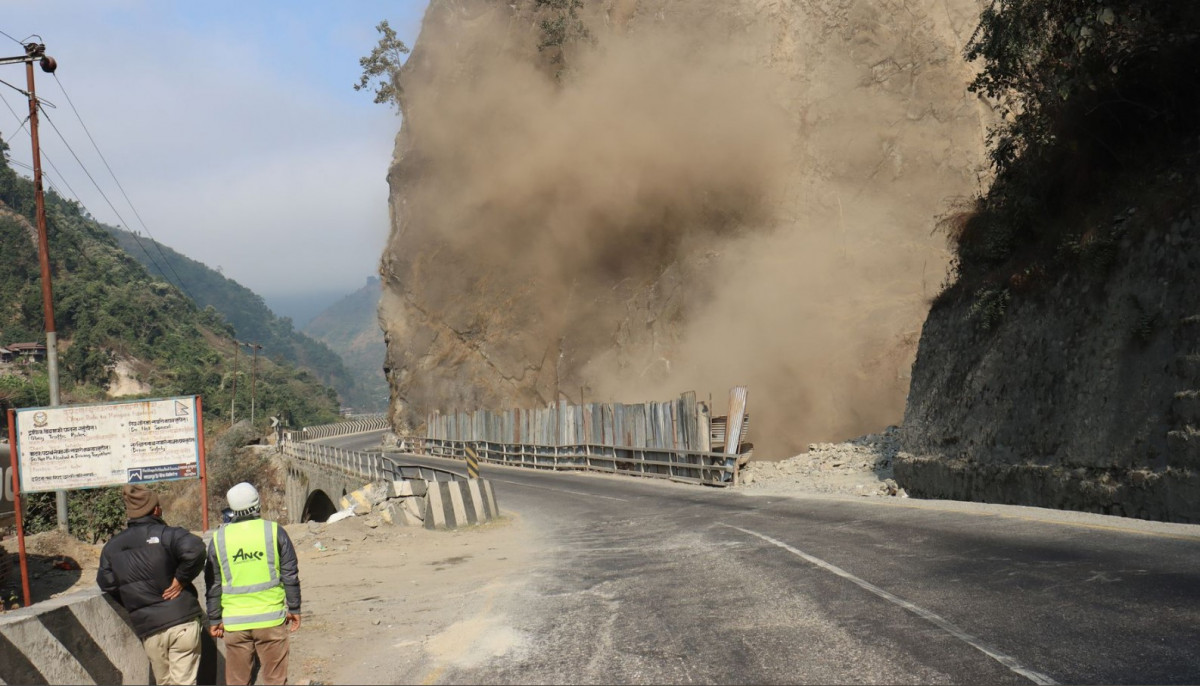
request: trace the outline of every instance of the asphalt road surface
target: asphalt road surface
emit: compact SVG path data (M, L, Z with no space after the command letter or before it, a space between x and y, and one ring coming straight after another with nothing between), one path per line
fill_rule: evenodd
M450 683L1200 683L1200 528L1037 509L974 504L954 506L913 500L754 496L727 490L624 477L554 473L484 465L481 474L492 481L502 511L515 511L545 545L519 597L510 598L512 629L528 639L524 650L438 673L437 682ZM348 449L377 450L379 433L331 440ZM432 458L403 458L407 461L466 472L462 462Z

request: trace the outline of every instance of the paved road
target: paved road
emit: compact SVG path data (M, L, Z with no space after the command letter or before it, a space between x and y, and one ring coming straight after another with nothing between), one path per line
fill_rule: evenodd
M467 668L439 671L437 682L710 683L1200 683L1200 527L1157 525L1118 518L976 504L956 510L907 500L757 497L738 492L619 477L551 473L485 466L482 474L493 481L502 510L515 511L543 539L547 550L515 604L512 628L529 639L526 649ZM338 439L343 448L367 449L377 446L377 434ZM461 462L424 458L412 461L462 471Z

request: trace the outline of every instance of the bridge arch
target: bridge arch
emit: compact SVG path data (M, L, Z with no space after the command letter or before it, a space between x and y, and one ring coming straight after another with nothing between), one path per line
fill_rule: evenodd
M304 505L301 522L314 521L324 522L333 514L337 512L338 508L329 496L324 490L315 489L308 496Z

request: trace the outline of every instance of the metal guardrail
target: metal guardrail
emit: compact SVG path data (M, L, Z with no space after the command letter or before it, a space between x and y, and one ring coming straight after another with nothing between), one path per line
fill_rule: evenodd
M300 441L320 438L387 429L391 428L387 415L383 414L373 414L346 421L306 427L297 432L290 432L292 439Z
M294 459L341 471L351 475L365 478L370 481L389 480L405 480L422 479L428 481L444 481L465 480L465 477L452 471L419 465L405 464L391 457L377 453L353 451L316 443L288 441L283 444L283 454Z
M603 473L662 478L683 482L717 486L735 485L745 457L690 450L622 447L588 444L561 446L495 443L480 441L456 441L426 438L406 441L414 454L466 460L468 447L474 451L481 461L496 464L548 470L583 470Z

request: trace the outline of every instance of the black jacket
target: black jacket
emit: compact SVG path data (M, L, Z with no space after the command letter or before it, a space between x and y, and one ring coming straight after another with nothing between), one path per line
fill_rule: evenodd
M194 620L202 614L193 581L204 568L205 546L199 537L182 528L169 526L160 518L151 515L128 521L128 528L111 539L102 550L96 581L102 591L109 594L129 611L134 630L143 639L162 630ZM162 595L173 579L178 579L183 586L183 593L171 600L163 600Z
M280 572L280 579L285 591L285 602L287 611L297 615L301 612L301 592L298 571L298 558L293 544L283 526L279 526L276 542ZM216 536L214 535L207 548L207 561L204 566L207 602L208 624L212 626L222 623L222 608L221 604L222 590L220 567L216 552ZM251 519L260 519L256 516Z

